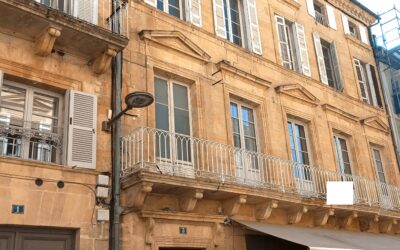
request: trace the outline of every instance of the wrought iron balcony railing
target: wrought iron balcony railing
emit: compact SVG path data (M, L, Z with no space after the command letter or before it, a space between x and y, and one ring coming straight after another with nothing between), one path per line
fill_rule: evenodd
M315 11L315 20L319 23L323 25L328 26L328 21L327 23L326 17L325 15L317 11Z
M56 163L60 156L62 149L62 129L38 122L25 121L17 119L5 119L0 117L0 156L6 156L22 158L47 162L51 162Z
M256 188L274 190L278 192L294 194L303 197L314 197L326 200L327 191L326 186L327 181L352 181L354 185L354 199L356 204L400 211L400 187L390 185L370 180L364 177L342 174L338 172L313 166L305 165L261 153L253 152L210 141L152 128L142 127L130 134L121 138L122 156L122 179L138 171L143 170L168 175L197 179L213 180L217 182L231 183Z

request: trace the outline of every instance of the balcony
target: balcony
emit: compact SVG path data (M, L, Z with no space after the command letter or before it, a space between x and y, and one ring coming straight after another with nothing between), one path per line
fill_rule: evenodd
M315 11L315 20L319 23L325 26L328 26L328 23L326 19L325 15L317 11Z
M111 32L109 23L111 19L118 20L121 24L121 33L126 35L128 30L127 25L127 8L125 4L118 7L118 15L110 15L110 6L103 6L93 10L97 5L90 6L89 0L86 8L79 8L78 3L83 3L83 1L72 0L66 1L59 1L53 0L41 1L43 4L33 0L0 0L0 28L1 32L27 40L34 43L33 49L34 54L45 57L56 51L61 56L68 53L87 60L88 64L93 66L94 71L99 74L104 73L109 64L110 58L123 49L127 45L128 41L127 37Z
M364 177L342 174L338 172L318 167L299 164L291 161L260 153L248 151L219 143L169 132L152 128L142 127L130 134L121 138L122 178L123 187L133 180L136 182L141 178L145 179L147 173L150 177L146 180L166 186L166 182L175 187L184 186L200 188L200 183L205 184L201 187L216 186L220 192L232 192L227 189L222 189L229 186L235 193L239 187L247 189L255 196L268 194L267 196L285 200L287 196L293 200L300 201L310 200L322 207L325 202L327 193L326 186L326 181L352 181L354 185L354 203L353 209L367 211L386 211L397 216L400 211L400 187L377 182Z
M59 163L63 144L62 141L62 129L60 128L51 126L42 122L34 122L0 116L0 156L4 156L20 158L46 162Z

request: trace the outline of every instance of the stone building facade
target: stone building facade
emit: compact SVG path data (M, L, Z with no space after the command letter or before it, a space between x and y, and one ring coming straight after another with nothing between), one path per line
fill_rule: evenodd
M110 58L123 49L123 95L136 91L147 91L155 95L155 104L145 109L129 111L137 117L127 116L122 117L121 159L121 198L124 211L121 217L120 249L256 249L262 245L276 249L303 249L307 247L366 248L359 244L383 244L382 236L394 247L399 231L400 179L376 72L376 67L366 28L375 21L375 16L355 1L335 0L199 1L131 0L126 3L128 21L123 23L127 38L108 32L109 1L51 1L56 11L34 1L0 0L0 22L1 112L0 205L0 247L16 249L23 244L60 244L67 249L108 249L108 223L100 220L109 203L108 199L96 197L104 174L111 172L111 136L100 130L101 121L107 120L111 101L111 83ZM326 181L354 181L355 204L351 206L326 205ZM358 239L338 245L324 242L317 246L304 242L326 232L339 241L347 237ZM304 239L288 239L283 232L302 235ZM92 132L74 135L74 128ZM56 5L68 2L76 5Z

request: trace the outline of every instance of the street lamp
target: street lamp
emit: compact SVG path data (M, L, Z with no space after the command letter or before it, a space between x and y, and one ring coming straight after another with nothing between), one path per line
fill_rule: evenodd
M133 92L126 95L125 100L126 108L116 115L111 119L108 121L103 121L102 126L102 130L105 131L110 132L112 124L129 110L133 108L142 108L146 107L150 105L154 102L154 98L153 95L147 92L142 92L136 91L138 92Z

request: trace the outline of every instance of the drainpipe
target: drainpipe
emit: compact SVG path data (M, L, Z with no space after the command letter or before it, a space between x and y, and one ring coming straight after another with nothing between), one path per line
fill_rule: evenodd
M394 147L397 164L398 169L400 170L400 157L398 153L399 147L398 142L397 144L396 136L394 133L394 125L392 119L392 110L389 106L386 100L391 96L387 97L386 94L384 86L383 77L381 71L381 64L378 58L377 52L376 54L374 49L378 47L377 46L376 42L372 33L372 27L378 24L380 20L380 18L378 18L377 22L368 27L368 31L370 43L372 45L374 54L375 60L377 64L377 69L380 83L382 91L382 101L389 115L389 120L388 118L392 139L393 147Z
M117 119L114 123L112 127L112 191L110 227L109 232L110 237L109 244L109 249L114 250L120 250L120 216L122 212L122 209L120 205L120 174L121 170L120 151L120 145L121 123L120 119ZM113 114L117 114L121 112L121 104L122 74L122 52L118 52L116 56L112 60L112 106ZM119 20L117 12L117 0L113 0L111 3L112 14L110 18L111 22L111 31L114 33L120 34Z

